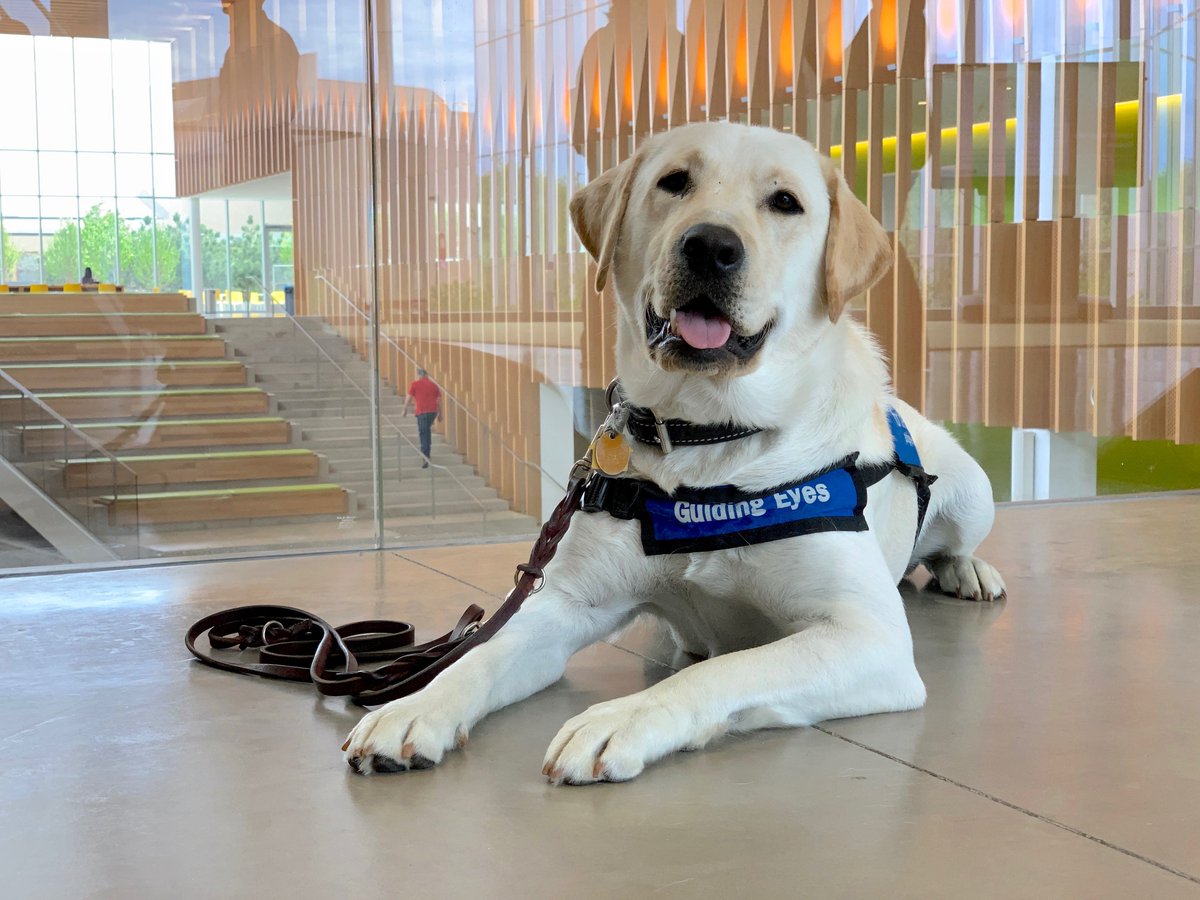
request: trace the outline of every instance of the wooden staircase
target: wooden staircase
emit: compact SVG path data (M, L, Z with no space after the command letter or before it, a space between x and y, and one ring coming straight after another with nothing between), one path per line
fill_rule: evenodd
M182 294L56 294L44 293L0 296L0 368L54 411L115 456L126 469L118 468L0 378L0 429L10 456L44 476L48 460L69 502L88 506L88 522L100 508L109 527L119 531L138 525L179 527L338 517L355 511L354 493L324 479L329 468L320 454L294 445L292 423L276 414L272 394L247 384L248 372Z

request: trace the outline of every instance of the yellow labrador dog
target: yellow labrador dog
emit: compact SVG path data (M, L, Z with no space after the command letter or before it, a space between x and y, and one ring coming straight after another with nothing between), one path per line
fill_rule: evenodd
M619 303L617 365L621 388L610 431L633 448L628 467L575 516L544 584L501 632L417 693L366 714L346 742L345 757L357 773L388 772L436 765L486 715L558 681L570 656L649 612L665 622L681 650L703 659L640 693L595 705L566 723L551 743L542 770L556 784L631 780L648 764L677 750L700 747L720 734L921 707L926 698L897 584L910 569L924 562L945 592L984 601L1001 598L1006 588L996 570L973 555L994 521L991 489L983 470L944 432L891 394L882 354L844 307L884 275L892 259L889 240L831 162L798 137L758 127L708 122L680 128L647 140L634 157L590 182L571 201L573 224L598 265L599 285L611 277Z

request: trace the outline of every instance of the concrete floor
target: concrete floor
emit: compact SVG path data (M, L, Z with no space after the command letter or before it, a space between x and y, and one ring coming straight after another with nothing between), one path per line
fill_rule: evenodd
M7 579L0 588L0 895L16 898L363 897L1200 897L1200 560L1194 552L1200 495L1003 509L985 554L1005 575L1012 599L990 607L909 591L907 604L930 700L925 710L721 741L705 751L670 757L630 784L554 789L538 774L544 749L562 722L591 703L633 691L669 674L664 650L647 627L578 654L562 683L476 727L469 747L435 770L365 779L348 772L337 747L360 711L294 686L228 675L193 664L180 643L186 624L205 612L240 603L279 602L309 607L334 620L383 616L412 618L426 635L448 627L471 601L494 608L524 547L502 545Z

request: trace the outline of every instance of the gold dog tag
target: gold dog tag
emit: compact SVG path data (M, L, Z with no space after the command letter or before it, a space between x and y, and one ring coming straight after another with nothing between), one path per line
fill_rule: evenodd
M593 454L594 466L606 474L614 476L622 474L627 470L631 455L631 449L621 433L610 434L606 431L602 430L593 443Z

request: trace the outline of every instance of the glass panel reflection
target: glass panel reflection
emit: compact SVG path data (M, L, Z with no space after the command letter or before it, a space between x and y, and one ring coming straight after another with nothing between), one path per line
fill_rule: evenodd
M169 4L132 0L102 10L110 38L0 35L0 83L29 85L6 95L0 139L0 264L6 282L38 283L92 268L95 279L145 291L186 291L233 359L246 360L289 429L286 444L323 456L307 484L326 479L348 491L342 511L144 526L142 548L220 553L267 547L355 546L530 532L559 494L566 465L595 429L613 367L614 301L593 289L595 270L569 225L568 198L579 186L632 155L649 135L691 121L727 118L797 132L831 157L895 240L895 267L854 309L887 351L897 394L948 426L986 465L998 499L1042 499L1200 486L1200 340L1196 273L1197 15L1194 5L1091 0L1085 3L658 0L529 4L507 1L375 2L370 36L363 0L234 0ZM446 405L428 461L399 405L418 367L430 370ZM378 411L367 405L374 359L384 387Z

